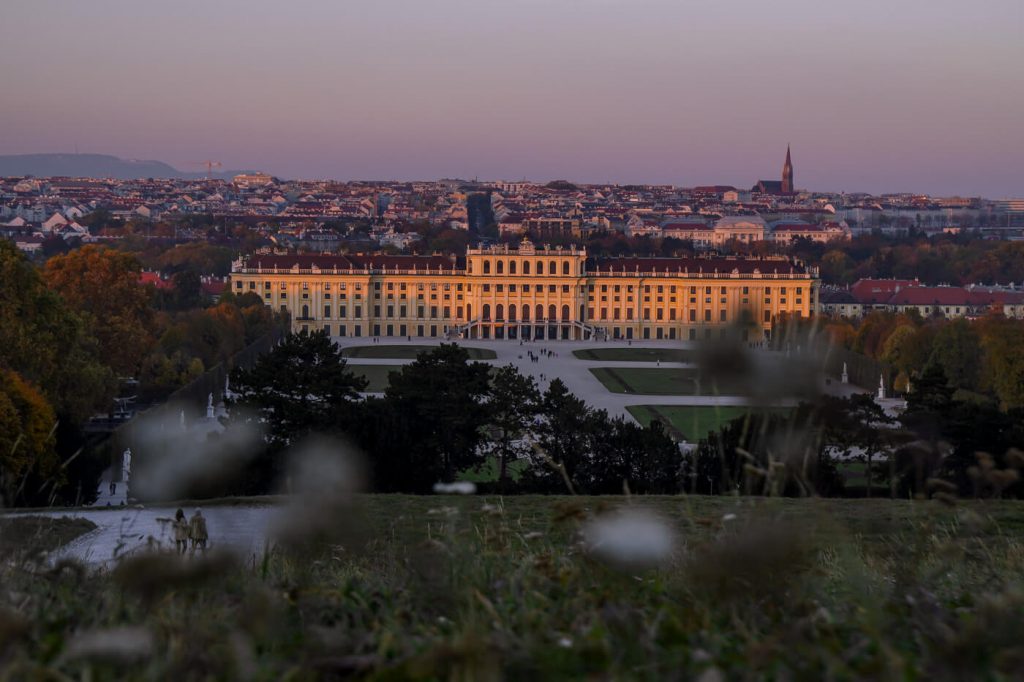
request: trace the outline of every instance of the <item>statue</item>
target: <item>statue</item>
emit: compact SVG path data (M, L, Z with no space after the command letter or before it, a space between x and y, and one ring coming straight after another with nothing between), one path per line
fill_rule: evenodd
M880 374L880 381L878 391L878 400L884 400L886 396L885 393L884 376Z
M211 391L208 397L208 403L207 407L206 414L207 419L214 419L215 417L213 402L213 395Z
M127 448L122 455L122 481L126 483L128 482L130 474L132 454L130 448Z
M844 361L843 368L841 378L841 384L849 384L849 379L847 367L847 363Z

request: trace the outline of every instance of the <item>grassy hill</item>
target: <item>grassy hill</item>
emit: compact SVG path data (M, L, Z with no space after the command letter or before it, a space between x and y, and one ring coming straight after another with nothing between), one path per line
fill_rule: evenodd
M1024 505L1017 502L962 503L952 507L932 502L739 498L433 497L370 495L324 505L302 500L285 517L285 540L263 557L195 557L181 562L168 553L139 556L99 574L6 562L0 569L0 635L6 648L0 671L9 678L172 679L648 679L930 679L1010 679L1019 672L1024 610ZM624 507L643 508L676 539L659 566L647 569L610 564L587 538L593 523ZM649 529L642 523L624 539L643 552Z

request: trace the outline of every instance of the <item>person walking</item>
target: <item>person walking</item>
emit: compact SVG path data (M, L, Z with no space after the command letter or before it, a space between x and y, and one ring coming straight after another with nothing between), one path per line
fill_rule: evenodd
M177 509L173 523L173 532L174 536L176 553L182 555L187 551L190 532L190 525L183 510Z
M208 532L205 518L202 515L201 509L197 508L190 520L189 525L189 535L192 542L192 549L193 553L197 547L204 551L207 549L208 536Z

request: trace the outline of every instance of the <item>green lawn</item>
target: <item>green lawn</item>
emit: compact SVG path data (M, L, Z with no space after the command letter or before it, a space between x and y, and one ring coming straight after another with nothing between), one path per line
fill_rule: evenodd
M589 369L610 392L645 395L740 395L746 384L742 377L731 377L708 380L702 377L696 368L659 368L604 367Z
M345 347L342 351L343 357L350 358L389 359L415 359L418 354L436 349L437 345L400 345L372 344L374 345ZM463 346L472 360L496 359L496 353L489 349L475 347Z
M578 359L587 360L614 361L642 361L655 362L659 360L663 362L672 362L689 363L694 361L694 351L675 348L648 348L618 347L602 348L596 348L577 350L573 351L573 355Z
M626 408L639 423L646 425L657 419L667 424L675 437L691 442L695 442L706 437L709 432L718 430L726 423L749 414L753 408L746 406L709 406L633 405ZM789 412L789 408L767 408L784 412Z
M959 502L953 507L929 501L707 497L430 496L367 495L328 501L328 506L301 504L283 516L291 524L287 543L271 544L267 556L231 558L213 553L177 560L169 551L128 557L109 569L95 570L68 561L52 566L6 558L0 565L0 613L9 632L0 666L3 679L186 680L360 679L375 680L698 680L1018 680L1024 604L1023 502L1014 501ZM653 513L672 541L657 568L620 567L587 550L588 524L623 507ZM639 552L658 544L646 520L591 542L607 552L620 543Z
M499 463L497 457L488 457L479 470L475 470L471 469L458 474L458 480L463 481L469 481L477 483L482 482L496 482L499 477ZM522 474L529 466L527 461L521 459L510 461L508 465L509 476L514 480L518 480Z
M348 367L357 375L364 377L369 381L369 385L365 390L368 392L383 392L388 386L388 374L393 371L400 371L403 365L367 365L349 364Z

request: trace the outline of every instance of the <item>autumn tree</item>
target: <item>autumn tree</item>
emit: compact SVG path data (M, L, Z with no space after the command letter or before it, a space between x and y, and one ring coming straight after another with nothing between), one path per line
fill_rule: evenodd
M74 311L54 292L46 288L37 269L8 241L0 240L0 367L15 370L27 381L41 389L60 417L76 423L82 422L94 412L108 406L116 388L113 373L100 360L105 350L91 333L82 317Z
M1008 410L1024 408L1024 321L997 318L985 321L982 331L981 345L984 350L983 369L984 385L995 394L1004 410Z
M55 439L56 417L52 408L38 389L32 386L13 370L0 370L0 504L19 505L29 502L46 503L45 491L55 489L63 480Z
M152 343L150 322L152 316L149 304L149 293L139 282L140 265L134 257L114 250L88 244L81 249L50 259L45 266L44 277L48 285L85 317L93 334L105 350L104 361L120 376L132 376L137 372L142 359L147 354Z

